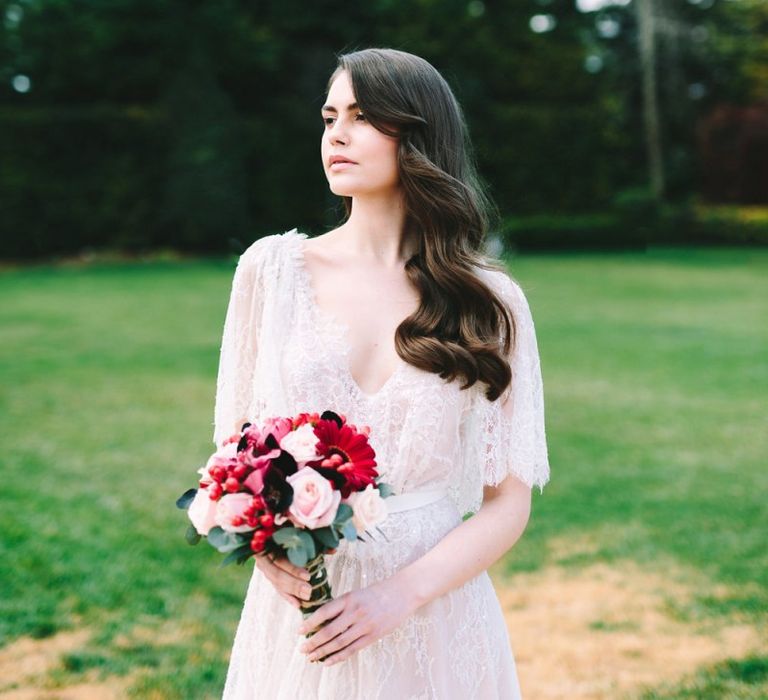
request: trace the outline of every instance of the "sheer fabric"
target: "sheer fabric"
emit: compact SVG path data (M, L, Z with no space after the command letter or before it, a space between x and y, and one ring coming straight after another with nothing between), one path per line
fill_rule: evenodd
M398 493L446 488L450 496L427 506L390 515L381 527L385 536L368 543L342 541L337 553L325 559L334 595L361 588L388 577L429 550L462 521L462 514L480 508L483 484L498 485L508 474L542 490L549 477L541 374L533 321L522 289L504 273L478 269L508 303L517 321L517 342L510 358L514 383L496 403L486 400L481 383L461 392L459 379L451 382L402 362L376 394L363 393L348 370L348 327L318 306L304 260L304 234L294 230L260 239L245 251L238 262L224 325L217 388L213 439L217 445L245 420L332 409L354 423L369 425L381 476ZM253 570L233 645L223 696L224 700L316 698L320 700L375 700L382 697L407 700L512 699L520 697L515 664L501 608L486 572L418 610L397 629L342 663L327 668L311 663L298 650L303 640L296 632L302 615L279 597L260 571Z

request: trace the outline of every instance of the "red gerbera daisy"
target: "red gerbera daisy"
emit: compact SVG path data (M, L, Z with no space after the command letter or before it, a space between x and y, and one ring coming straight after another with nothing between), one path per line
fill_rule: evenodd
M353 491L364 490L368 484L373 484L378 474L376 469L375 452L368 442L368 437L345 424L339 427L336 421L323 419L318 422L313 430L319 441L318 452L326 455L326 460L334 455L339 455L342 460L339 464L339 458L333 459L335 470L345 478L345 484L339 487L343 497L347 498Z

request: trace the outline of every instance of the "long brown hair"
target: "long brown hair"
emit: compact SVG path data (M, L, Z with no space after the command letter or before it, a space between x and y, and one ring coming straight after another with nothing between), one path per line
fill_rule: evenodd
M420 293L421 307L398 326L395 337L396 351L404 361L449 380L464 377L463 390L480 381L487 383L486 398L496 400L511 383L511 369L504 355L510 352L516 331L515 321L507 306L476 272L475 267L504 272L504 266L484 255L485 236L497 212L476 171L467 126L460 106L447 82L429 62L413 54L389 48L370 48L337 56L338 64L328 82L327 91L341 71L347 71L357 103L371 125L387 135L399 137L398 165L406 212L404 236L415 241L417 251L405 264L406 275ZM348 218L352 208L352 197L342 197Z

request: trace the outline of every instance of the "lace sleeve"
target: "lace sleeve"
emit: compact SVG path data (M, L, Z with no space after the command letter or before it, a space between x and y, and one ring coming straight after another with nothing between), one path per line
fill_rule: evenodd
M474 428L469 446L471 464L480 464L483 485L496 486L511 473L531 487L538 486L541 492L549 479L549 467L545 431L543 386L535 327L527 300L520 286L504 273L497 272L493 275L499 280L496 289L513 313L516 324L516 337L509 359L512 372L512 383L495 402L488 401L483 392L478 392L474 415Z
M218 447L226 437L238 431L247 418L247 412L252 398L253 376L258 348L257 343L258 331L261 317L262 295L257 254L261 246L258 240L240 256L234 275L224 325L218 370L214 417L213 443Z

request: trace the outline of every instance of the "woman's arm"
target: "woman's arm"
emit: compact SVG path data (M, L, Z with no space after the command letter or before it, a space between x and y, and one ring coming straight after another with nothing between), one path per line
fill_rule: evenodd
M527 525L531 509L531 488L513 476L509 476L497 487L485 486L483 504L477 513L452 530L436 545L424 555L399 571L393 578L398 579L398 587L412 598L412 603L417 609L450 591L461 586L487 569L503 556L521 537Z
M419 608L451 590L461 586L487 569L513 546L525 530L531 510L531 488L511 474L497 487L485 487L483 505L476 514L456 527L428 552L387 579L360 590L350 592L326 604L307 619L299 629L300 635L310 631L326 620L333 620L311 637L300 649L313 661L331 656L323 663L330 665L344 660L360 649L391 632Z

